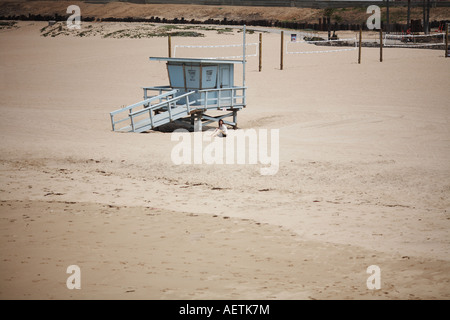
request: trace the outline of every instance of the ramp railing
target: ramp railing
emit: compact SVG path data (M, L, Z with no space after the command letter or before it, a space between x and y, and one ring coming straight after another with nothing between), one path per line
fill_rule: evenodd
M147 87L149 88L144 88L144 93L145 99L139 102L111 112L110 113L112 129L114 131L119 131L127 127L127 126L117 129L116 125L125 121L129 121L130 119L128 115L136 111L137 108L141 108L142 111L149 107L153 104L157 104L161 103L165 100L169 100L173 98L178 91L178 89L173 90L173 89L165 93L162 92L163 88L158 88L157 90L161 89L161 93L158 95L150 97L147 97L147 90L154 90L156 89L152 87ZM125 112L128 111L127 117L123 117L118 120L115 119L116 116Z
M169 92L175 89L169 86L153 86L151 87L142 87L144 94L144 100L148 98L154 97L153 96L149 96L148 91L156 91L160 92L158 94L160 97L163 93L164 92Z
M173 121L190 114L191 110L191 105L194 101L189 101L189 96L195 93L195 91L192 91L173 98L131 113L129 115L131 123L131 131L135 132L136 131L143 128L147 128L151 129L157 126ZM137 123L134 118L140 117L144 116L144 119L141 118ZM176 103L185 98L185 103L181 104ZM154 115L153 113L160 110L164 112ZM148 115L148 118L145 116Z

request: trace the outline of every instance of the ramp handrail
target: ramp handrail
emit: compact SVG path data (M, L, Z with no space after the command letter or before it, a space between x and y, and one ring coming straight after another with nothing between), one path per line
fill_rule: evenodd
M170 86L153 86L151 87L142 87L144 94L144 99L147 99L148 97L148 92L146 91L158 91L160 96L161 95L163 94L163 91L170 91L175 90Z
M139 102L117 110L110 112L111 122L112 126L112 130L115 131L115 125L124 121L129 120L129 118L124 118L120 120L116 121L114 121L114 116L125 111L129 110L130 115L131 114L133 109L137 107L148 105L157 100L160 100L160 104L161 103L161 99L166 98L175 94L180 90L176 89L175 89L170 91L163 94L162 94L145 99Z
M129 116L131 123L132 131L135 131L134 117L139 116L143 114L148 112L152 128L154 124L153 121L153 111L167 106L168 108L169 120L172 120L172 106L175 106L177 101L182 100L180 99L186 98L186 110L187 114L191 112L190 106L191 102L189 100L189 96L196 93L197 92L193 91L186 93L168 100L156 104L134 112L130 112Z
M129 114L130 117L139 115L142 113L149 112L147 111L159 109L161 107L167 104L172 103L190 95L196 92L194 91L192 91L187 93L168 100L154 105L150 107L145 108L141 110L136 111ZM187 104L190 105L191 101Z

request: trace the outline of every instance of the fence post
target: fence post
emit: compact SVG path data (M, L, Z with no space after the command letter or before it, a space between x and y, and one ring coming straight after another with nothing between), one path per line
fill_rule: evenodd
M362 27L360 28L359 37L359 47L358 60L358 64L362 63L361 62L361 54L362 38Z
M446 28L445 39L445 57L449 57L448 42L449 25L447 22L445 28Z
M171 52L171 37L169 34L168 39L168 56L170 59L172 55Z
M384 61L383 60L383 45L382 32L383 34L381 27L380 29L380 62Z
M280 70L283 70L283 59L284 43L284 31L281 31L281 43L280 60Z
M259 36L259 72L261 72L262 68L262 33L260 33Z

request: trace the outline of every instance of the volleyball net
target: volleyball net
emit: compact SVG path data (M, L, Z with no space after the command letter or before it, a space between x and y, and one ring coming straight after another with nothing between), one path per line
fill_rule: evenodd
M301 40L295 40L291 39L286 42L286 54L307 54L328 53L332 53L349 51L358 50L358 41L356 37L355 38L337 39L325 40L318 37L310 37L306 36Z
M383 46L388 47L401 47L422 48L437 46L445 46L445 33L436 33L434 34L423 35L405 34L385 34Z
M177 57L177 55L184 57L190 58L213 59L244 59L244 50L243 44L223 44L221 45L175 45L174 48L173 57ZM258 43L247 43L245 49L245 58L258 56Z

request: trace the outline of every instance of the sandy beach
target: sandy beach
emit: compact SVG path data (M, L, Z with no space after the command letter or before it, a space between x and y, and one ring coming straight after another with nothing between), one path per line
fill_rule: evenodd
M247 107L238 114L238 129L279 129L279 171L274 175L260 175L261 164L175 165L170 158L174 144L170 132L156 131L141 134L112 132L109 112L142 100L142 86L169 85L165 62L148 61L151 56L167 57L167 37L138 39L70 36L43 37L41 31L47 22L18 22L15 28L0 30L0 141L0 299L450 299L450 61L441 50L386 48L380 64L378 48L363 48L361 65L357 63L357 51L322 54L285 54L283 71L279 64L280 34L263 32L263 70L258 73L258 59L250 56L246 69ZM199 30L205 37L173 37L173 45L241 44L242 33ZM82 274L80 291L66 288L68 265L79 265ZM381 268L381 289L368 290L366 269L373 264ZM246 36L249 43L258 42L259 31ZM110 23L103 28L124 29L125 23ZM237 65L236 82L241 84L242 68ZM355 38L355 33L337 33Z

